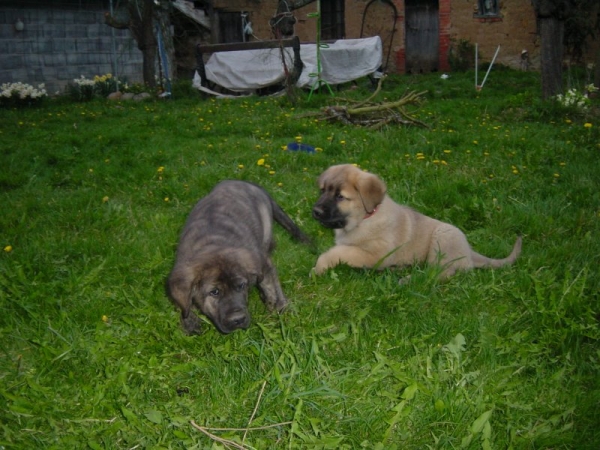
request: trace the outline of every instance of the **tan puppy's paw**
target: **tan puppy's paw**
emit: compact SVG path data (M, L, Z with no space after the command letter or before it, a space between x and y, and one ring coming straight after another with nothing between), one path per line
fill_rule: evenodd
M318 259L315 266L311 269L311 274L315 274L315 275L319 276L325 273L330 267L329 263L325 257L324 259L324 255L321 255Z

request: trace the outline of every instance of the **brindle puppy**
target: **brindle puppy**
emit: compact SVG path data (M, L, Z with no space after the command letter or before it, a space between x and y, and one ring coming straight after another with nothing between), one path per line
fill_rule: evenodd
M375 175L365 172L350 164L331 166L317 179L321 194L313 209L313 216L324 226L335 230L335 246L319 256L313 272L320 274L340 263L345 263L353 267L364 268L399 266L408 266L420 261L442 266L441 278L449 277L459 270L487 267L496 268L513 263L521 252L521 237L517 240L510 255L503 259L488 258L472 250L464 233L454 226L426 216L393 201L386 193L386 187L383 181Z
M181 234L174 267L168 278L168 293L174 303L181 311L181 324L187 334L200 334L200 320L192 310L196 308L209 318L220 332L227 334L239 328L246 329L250 323L250 315L248 309L248 291L255 284L262 300L269 309L281 312L289 302L284 294L270 256L275 244L272 231L274 219L295 238L308 244L309 239L261 187L247 182L230 180L221 182L193 208Z

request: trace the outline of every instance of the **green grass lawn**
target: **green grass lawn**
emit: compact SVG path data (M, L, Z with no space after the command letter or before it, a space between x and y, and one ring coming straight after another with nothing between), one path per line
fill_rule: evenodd
M494 68L482 92L473 89L473 74L388 77L377 99L398 100L406 91L427 91L423 105L407 108L430 128L393 125L378 131L305 117L326 104L369 97L372 86L364 79L357 88L300 97L293 107L286 98L207 99L184 89L170 101L73 103L50 99L37 108L0 109L0 440L0 448L180 449L273 448L357 449L595 449L600 448L600 274L600 116L596 104L584 114L540 101L539 75ZM291 308L281 316L268 313L253 290L250 298L253 320L250 329L224 336L206 322L202 336L188 337L180 330L178 313L165 295L164 282L173 264L179 233L192 206L221 179L244 179L262 184L323 251L333 244L333 234L311 218L311 209L318 196L316 177L330 165L348 161L384 178L391 198L463 229L476 250L490 257L505 257L520 233L524 251L513 267L461 273L443 283L435 280L436 268L423 266L378 272L339 267L316 279L308 275L319 253L296 242L277 226L274 259ZM299 140L319 148L315 154L284 151L285 144ZM410 285L397 285L399 277L413 275Z

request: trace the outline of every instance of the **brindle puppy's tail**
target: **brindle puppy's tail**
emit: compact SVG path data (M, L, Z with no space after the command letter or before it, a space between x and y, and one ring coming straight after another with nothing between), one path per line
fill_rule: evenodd
M505 258L501 259L495 259L486 257L475 252L474 251L472 257L473 263L475 268L497 268L514 263L518 256L520 255L522 246L522 238L520 235L517 239L509 256Z
M272 207L274 220L278 223L297 240L305 244L309 245L313 245L312 241L296 224L283 210L275 201L271 198Z

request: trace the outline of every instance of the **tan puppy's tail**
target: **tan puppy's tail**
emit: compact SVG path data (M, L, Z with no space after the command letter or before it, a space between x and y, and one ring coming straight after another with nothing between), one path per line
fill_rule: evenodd
M509 256L505 258L501 259L497 259L489 258L475 252L474 251L472 257L473 263L474 268L497 268L514 263L518 256L520 255L522 246L522 238L520 235L517 239Z

